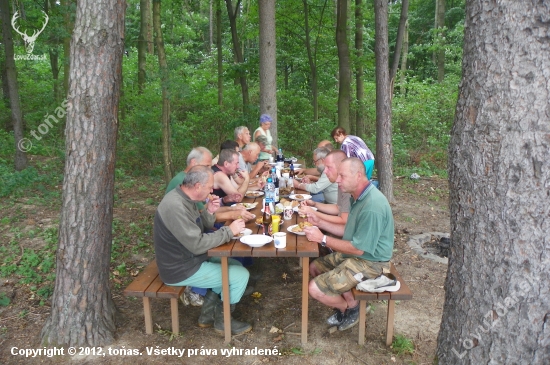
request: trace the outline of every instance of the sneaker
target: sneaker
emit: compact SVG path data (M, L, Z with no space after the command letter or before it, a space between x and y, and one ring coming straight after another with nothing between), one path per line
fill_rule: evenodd
M326 323L331 326L340 326L344 318L344 313L342 313L339 309L335 309L333 314L329 317L327 318Z
M191 287L187 287L185 290L183 295L185 296L189 304L193 306L202 306L204 302L204 298L200 295L191 291Z
M359 304L355 307L346 309L342 323L338 326L338 331L343 331L353 327L354 326L359 322L359 310L360 304Z

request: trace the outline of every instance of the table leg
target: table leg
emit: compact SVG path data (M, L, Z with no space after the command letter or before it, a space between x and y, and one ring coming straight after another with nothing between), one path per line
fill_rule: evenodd
M302 284L302 319L301 336L301 340L302 344L307 343L308 325L308 300L309 296L308 292L309 278L309 257L302 257L300 262L302 265L303 272L302 277L303 277Z
M224 324L225 339L225 343L231 343L231 333L230 304L229 281L228 274L229 276L228 267L228 257L221 257L222 275L222 285Z

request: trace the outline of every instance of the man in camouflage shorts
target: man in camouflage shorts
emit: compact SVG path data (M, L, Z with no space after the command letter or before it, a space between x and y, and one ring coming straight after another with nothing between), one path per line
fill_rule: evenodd
M350 328L358 323L359 313L359 302L353 298L351 291L360 281L375 278L389 268L394 244L394 223L391 209L385 196L368 180L363 162L356 158L347 158L339 165L337 181L340 190L351 194L351 209L345 226L327 225L314 214L308 213L308 221L316 226L303 229L309 241L320 242L322 246L330 247L335 252L316 260L310 264L310 274L313 279L309 282L309 294L322 303L335 308L335 313L326 320L329 325L336 326L342 331ZM320 230L321 228L343 239L325 236Z

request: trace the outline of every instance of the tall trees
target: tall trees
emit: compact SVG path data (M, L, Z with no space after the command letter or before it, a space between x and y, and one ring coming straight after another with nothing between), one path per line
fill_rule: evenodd
M523 3L512 0L494 2L468 0L466 8L463 67L463 75L449 149L450 210L451 222L451 252L446 283L445 303L438 340L437 355L441 364L548 364L550 360L550 294L550 242L547 237L550 230L550 168L549 128L550 92L548 86L550 43L548 39L548 2Z
M355 0L355 47L356 57L355 70L356 92L356 101L357 105L356 110L356 120L355 131L358 136L362 136L364 131L363 110L364 87L363 80L363 7L362 0Z
M402 49L404 39L407 25L408 12L409 0L402 0L401 13L400 19L396 41L395 48L391 70L390 72L391 92L393 95L393 90L395 83L395 79L400 60L400 56Z
M393 202L394 198L393 193L393 155L392 136L391 113L391 93L388 62L389 57L388 36L388 4L387 0L375 0L375 22L376 34L375 39L376 77L376 160L381 192L385 195L389 202Z
M236 62L238 70L238 74L241 87L243 107L243 113L247 114L248 111L249 99L248 85L247 80L246 73L243 67L244 65L244 60L237 30L237 24L236 20L239 13L239 11L241 0L236 0L238 1L234 9L231 0L225 0L230 23L231 32L235 62Z
M137 47L138 55L138 87L139 93L142 93L144 89L146 77L146 54L151 52L147 52L150 48L149 44L151 40L148 37L150 27L151 19L151 0L140 0L140 29L138 43Z
M13 39L11 31L11 23L9 6L8 1L0 1L0 13L2 24L2 29L5 54L6 75L8 87L11 112L11 116L13 124L15 143L15 170L20 171L27 167L26 145L24 137L23 120L21 105L19 98L19 92L18 88L14 52Z
M277 89L276 76L276 39L275 16L275 2L271 0L259 0L259 24L260 22L259 37L260 42L259 46L260 56L259 62L260 76L260 114L266 113L271 115L273 119L271 127L271 133L276 144L277 141L277 102L276 93Z
M57 255L56 283L52 299L51 313L42 330L42 342L48 344L101 346L113 342L115 309L109 286L109 268L112 237L115 155L117 136L117 119L121 73L121 61L124 51L124 17L126 5L124 0L81 0L77 2L75 27L71 44L70 85L66 132L66 161Z
M336 42L338 51L339 69L338 116L338 125L348 131L350 131L350 110L351 88L351 79L350 58L347 34L347 24L348 0L337 0L337 13L336 36Z

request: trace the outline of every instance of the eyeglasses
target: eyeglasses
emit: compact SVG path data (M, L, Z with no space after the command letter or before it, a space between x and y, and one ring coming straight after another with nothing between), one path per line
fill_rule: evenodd
M324 158L317 158L319 159L315 159L313 160L314 164L318 164L316 163Z

